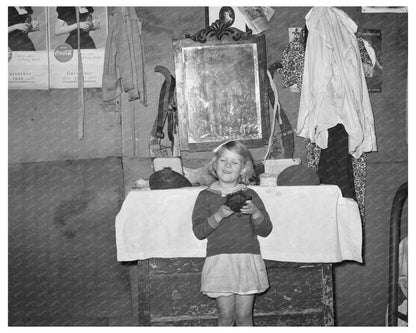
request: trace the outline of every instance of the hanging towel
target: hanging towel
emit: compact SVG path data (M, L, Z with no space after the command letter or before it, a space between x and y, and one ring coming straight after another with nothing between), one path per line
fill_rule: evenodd
M120 96L123 91L128 93L128 101L140 99L143 104L146 104L146 92L144 76L144 53L142 49L143 45L141 38L141 22L136 13L134 7L115 7L109 15L109 29L105 49L103 76L103 101L110 101Z
M328 148L328 129L334 127L339 123L343 124L348 134L348 152L358 159L363 153L377 150L373 115L362 65L359 47L355 34L358 26L342 10L330 7L313 7L306 16L306 24L309 31L306 47L303 78L297 128L298 135L309 139L323 149Z

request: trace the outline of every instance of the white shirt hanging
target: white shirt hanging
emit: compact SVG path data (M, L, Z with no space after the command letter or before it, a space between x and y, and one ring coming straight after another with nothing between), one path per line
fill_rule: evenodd
M306 24L309 31L305 54L303 79L297 127L297 134L309 139L323 149L327 148L328 142L328 129L335 126L339 123L343 124L349 136L348 152L358 159L363 153L377 150L373 115L362 65L358 43L354 34L357 30L357 26L353 20L340 9L329 7L313 7L306 16Z

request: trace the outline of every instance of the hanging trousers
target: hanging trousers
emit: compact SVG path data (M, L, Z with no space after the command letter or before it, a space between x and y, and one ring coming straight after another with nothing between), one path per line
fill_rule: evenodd
M338 185L341 190L343 196L349 198L356 200L354 184L354 180L352 162L352 157L348 150L348 135L343 125L338 123L335 127L328 129L328 147L325 149L321 149L318 171L318 174L320 178L321 184L327 184Z

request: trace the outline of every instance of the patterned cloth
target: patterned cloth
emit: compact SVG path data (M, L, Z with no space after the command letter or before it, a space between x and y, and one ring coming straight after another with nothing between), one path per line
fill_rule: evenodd
M370 57L365 46L364 42L362 37L357 37L357 40L361 57L361 58L363 65L365 64L373 66L371 65L373 65ZM364 71L364 74L366 78L368 77L372 77L372 75L367 71L365 66L363 67Z
M277 70L282 75L282 83L283 87L288 87L296 84L296 91L299 92L301 91L302 83L303 68L304 62L305 52L303 42L299 39L295 39L288 44L284 50L281 61L282 67Z

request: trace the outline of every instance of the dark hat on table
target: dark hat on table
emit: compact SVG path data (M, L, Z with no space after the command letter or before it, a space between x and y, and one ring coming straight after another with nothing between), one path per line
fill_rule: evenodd
M314 185L320 185L320 179L316 171L303 165L292 165L283 170L278 176L277 181L277 185L282 186L293 186Z

